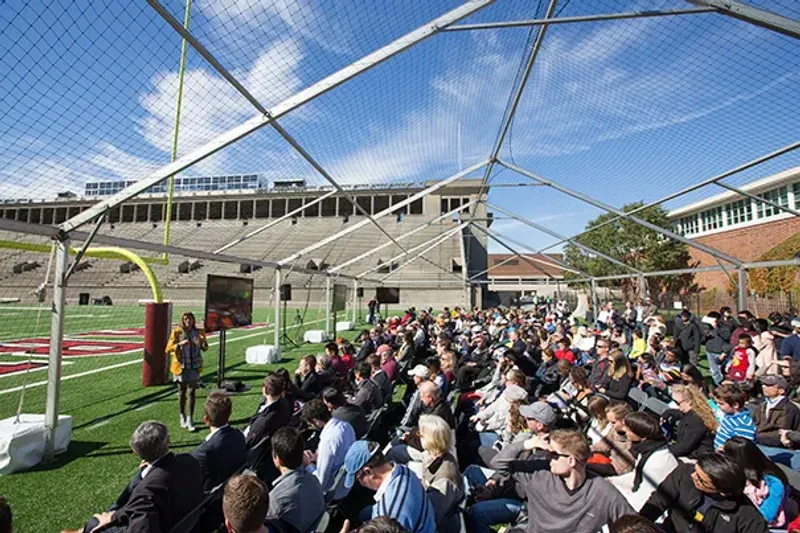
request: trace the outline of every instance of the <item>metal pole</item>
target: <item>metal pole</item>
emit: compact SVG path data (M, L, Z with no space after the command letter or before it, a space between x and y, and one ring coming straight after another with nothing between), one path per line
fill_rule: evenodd
M281 307L281 287L282 283L281 276L281 269L276 267L275 272L274 304L275 319L274 328L274 345L277 357L280 357L281 353L281 317L280 313Z
M351 311L352 317L352 321L355 326L357 318L356 316L358 297L357 298L358 286L358 280L354 278L353 283L352 308Z
M429 243L432 243L409 259L399 265L396 269L392 270L387 274L380 278L379 282L383 282L389 277L393 275L430 251L439 246L451 238L465 226L469 223L462 223L457 227L445 233L431 239L412 249L413 250L424 246ZM448 273L457 278L463 283L463 281L456 273ZM392 262L389 263L391 269Z
M425 223L397 237L396 240L399 241L406 239L440 221L452 216L466 207L477 203L477 200L472 200L466 203ZM393 244L392 242L388 241L367 251L347 261L328 269L329 273L336 273L347 267L364 259Z
M566 17L559 17L551 19L532 19L470 24L453 25L443 30L447 32L522 27L549 24L563 24L602 21L625 19L645 18L717 12L716 8L695 8L693 9L685 9L661 11L645 11Z
M544 23L539 30L524 69L518 86L511 97L511 105L502 125L494 146L490 155L489 162L485 170L481 186L482 190L487 184L497 158L502 147L506 136L511 126L515 114L539 51L548 28L547 23ZM546 20L552 18L557 4L558 0L550 0L545 16Z
M504 235L502 238L507 241L529 251L531 253L535 254L534 256L525 256L529 259L550 266L554 266L568 272L581 275L587 278L593 277L588 273L571 267L562 261L558 260L551 256L547 256L523 243ZM474 222L473 221L472 225L489 235L496 238L498 236L497 232ZM546 257L550 260L548 261L535 257L536 253L542 257Z
M60 410L60 399L62 360L62 347L64 331L64 323L66 280L66 275L69 259L70 238L66 237L57 242L53 298L51 316L50 345L49 350L47 392L45 414L45 428L47 437L44 460L52 460L55 454L56 435Z
M325 312L325 330L326 334L330 334L331 330L331 309L332 305L331 298L331 287L332 281L330 276L326 276L325 295L325 303L326 307Z
M715 183L768 161L800 148L800 141L799 141L783 147L766 155L762 156L698 183L649 203L627 212L628 215L633 215L661 204L682 196L706 186ZM622 218L620 215L613 218L570 237L571 239L575 239L583 235L587 234L614 223ZM567 240L563 240L547 246L540 251L543 252L563 244Z
M800 39L800 21L796 20L761 9L733 0L686 0L691 3L702 6L715 8L721 13L788 36Z
M489 161L482 161L441 181L439 181L402 201L374 215L371 220L367 219L362 220L343 229L338 232L323 239L318 242L280 260L278 264L285 265L292 262L298 258L308 254L353 232L357 231L363 227L392 213L398 209L410 204L419 199L423 198L447 185L460 179L485 166Z
M487 202L484 202L487 206L512 218L518 221L553 237L563 240L582 250L587 253L595 255L610 262L615 265L625 268L637 273L642 273L642 271L604 253L583 244L578 241L565 236L540 224L536 223L529 219L513 213Z
M747 281L748 277L746 268L739 268L738 273L738 295L737 302L738 310L741 311L747 309L748 305L748 300Z
M594 323L596 323L599 312L599 301L597 289L597 284L594 278L590 283L590 293L592 304L592 318Z
M445 27L473 14L491 4L494 0L478 0L465 3L437 18L402 36L383 47L359 59L288 98L270 109L268 116L261 113L239 125L217 136L204 145L157 170L149 176L139 180L125 189L64 222L59 227L64 231L70 231L86 223L105 211L130 199L145 191L150 187L206 158L233 143L313 100L353 78L439 32ZM174 25L174 17L164 17L165 10L155 10L179 33L192 43L193 38L180 24ZM150 2L151 6L156 7L155 2Z
M715 184L720 187L746 197L759 203L767 205L784 212L800 217L800 211L791 208L769 200L751 193L745 191L741 189L724 183L716 182Z
M635 216L609 205L594 199L589 196L566 187L549 180L540 177L527 170L508 162L498 160L499 164L537 181L544 183L563 193L608 212L630 220L653 231L685 244L689 246L700 250L718 259L726 261L737 266L741 265L743 261L724 253L717 249L696 242Z
M397 260L408 255L412 254L418 250L423 248L429 244L441 239L447 239L467 225L469 222L463 222L457 227L440 234L436 235L398 255L393 257L387 262L391 266ZM360 279L372 272L380 268L383 265L375 265L357 275L356 278ZM409 260L412 261L420 257L422 254L416 254ZM461 279L461 277L454 273L448 272L451 276Z
M278 224L283 221L288 219L295 215L333 195L337 193L335 189L318 198L290 212L275 220L270 222L240 238L212 252L216 254L223 252L236 245Z

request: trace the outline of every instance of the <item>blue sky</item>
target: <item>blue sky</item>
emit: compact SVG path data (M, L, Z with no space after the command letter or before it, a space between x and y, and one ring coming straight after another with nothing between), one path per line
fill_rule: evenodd
M800 129L800 100L796 97L800 71L800 47L795 40L719 15L704 15L554 26L548 32L501 157L616 206L638 200L650 201L797 140ZM86 180L137 179L169 161L180 39L146 3L104 4L80 1L65 7L13 0L0 11L0 94L0 197L48 198L63 189L81 190ZM286 116L282 123L335 178L345 183L383 183L445 178L459 170L457 125L462 129L463 167L485 158L491 150L529 35L528 28L439 34ZM191 30L265 106L270 106L460 3L452 1L362 2L347 0L195 0ZM254 115L254 109L193 52L189 53L179 155ZM189 174L257 172L273 177L301 177L321 185L324 181L271 130L264 129L199 164ZM601 211L557 193L540 188L492 190L491 201L570 235ZM679 1L560 1L561 16L687 6ZM499 1L464 22L542 17L547 2ZM555 241L504 219L494 227L537 248ZM787 156L730 180L736 185L799 164L800 155ZM492 176L493 183L526 181L507 169ZM718 192L710 188L668 205L673 207ZM796 6L784 0L771 5L788 15L797 16ZM183 3L169 0L167 8L182 20Z

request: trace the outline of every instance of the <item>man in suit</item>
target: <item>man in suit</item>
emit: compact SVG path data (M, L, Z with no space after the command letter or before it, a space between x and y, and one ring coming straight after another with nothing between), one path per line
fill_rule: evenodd
M270 460L271 450L268 439L279 428L287 425L291 417L292 409L288 402L283 396L285 382L276 374L271 374L265 378L262 389L264 399L257 409L244 433L246 443L248 450L248 463L256 469L260 477L268 483L275 479L279 474Z
M371 369L368 363L359 363L355 369L355 374L356 392L350 403L360 406L368 416L374 410L380 408L383 404L383 395L376 384L371 379Z
M146 421L139 425L131 439L131 448L142 461L144 467L141 473L141 480L135 486L128 501L119 509L95 515L82 530L63 530L67 533L90 533L97 531L120 533L158 533L171 530L200 503L203 497L202 485L203 481L200 466L195 458L188 454L176 455L169 451L169 435L166 425L155 421Z
M203 488L206 493L226 480L243 465L246 459L246 448L245 439L242 433L228 424L232 411L232 402L229 396L222 392L212 392L208 397L204 405L204 421L209 427L210 431L204 442L195 449L192 454L200 465L203 476Z
M369 424L363 409L359 406L348 403L343 393L339 390L332 387L328 387L323 390L322 397L323 402L331 412L332 417L347 422L353 427L357 439L363 438L367 433L369 429Z
M297 390L295 395L298 400L305 402L318 397L323 388L318 374L316 370L316 358L311 354L301 358L297 369L295 372L295 386Z

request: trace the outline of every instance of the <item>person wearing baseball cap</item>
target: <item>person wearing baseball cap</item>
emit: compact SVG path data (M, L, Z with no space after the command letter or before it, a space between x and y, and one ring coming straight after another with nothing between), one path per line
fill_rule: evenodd
M416 426L418 419L423 407L420 396L420 385L428 378L429 371L427 366L420 364L411 369L408 374L412 379L415 386L414 391L408 400L406 410L398 428L401 433L407 432ZM407 390L411 389L410 385Z
M546 402L538 401L531 404L520 406L519 413L526 421L531 437L523 441L518 441L508 444L492 458L488 465L492 470L482 468L477 465L469 465L463 473L469 493L474 491L476 503L469 508L468 515L472 533L490 533L492 526L505 523L514 523L525 504L518 498L518 494L524 493L524 488L517 486L514 478L508 470L509 465L528 461L541 462L547 459L544 453L548 445L550 431L557 418L554 409Z
M800 318L793 318L791 321L791 325L793 332L791 335L783 339L780 345L779 355L784 358L790 358L796 361L800 360Z
M375 498L376 504L361 511L361 519L384 517L395 519L409 533L436 533L435 511L419 478L407 466L391 463L385 458L378 443L369 441L357 441L348 450L344 465L346 474L344 481L345 487L350 488L357 482L366 488L376 491Z
M765 399L751 414L756 427L756 442L764 453L774 461L791 467L800 470L800 451L792 451L783 437L787 431L800 431L800 410L787 397L790 387L785 377L778 375L769 375L761 378L762 390Z

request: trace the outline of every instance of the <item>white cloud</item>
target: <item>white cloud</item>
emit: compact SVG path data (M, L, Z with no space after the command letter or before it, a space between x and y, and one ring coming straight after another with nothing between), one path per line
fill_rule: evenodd
M179 143L179 155L189 152L205 143L225 130L256 114L254 107L225 80L209 70L197 68L188 70L185 74L181 114ZM298 89L301 83L298 68L303 56L300 46L293 38L287 38L270 46L254 63L249 70L231 72L258 100L269 94L273 97L285 98ZM177 72L167 72L157 76L152 90L141 97L141 104L148 116L141 121L142 134L147 142L165 153L171 151L179 76Z
M296 35L313 42L328 51L340 54L349 52L348 34L339 24L321 15L322 9L312 4L310 0L207 0L199 9L220 28L224 27L224 32L219 38L231 38L231 31L235 32L237 28L244 28L249 32L266 23L269 19L277 17Z

